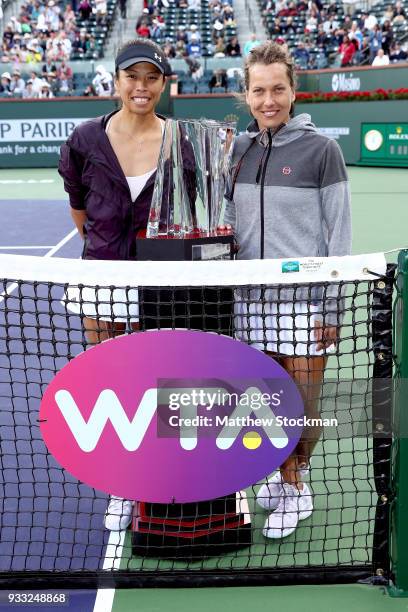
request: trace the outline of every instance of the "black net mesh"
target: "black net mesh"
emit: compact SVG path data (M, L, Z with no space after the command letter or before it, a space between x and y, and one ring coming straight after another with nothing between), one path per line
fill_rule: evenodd
M134 580L145 575L172 580L188 572L191 581L213 575L285 577L289 582L310 575L340 580L342 575L369 576L376 564L373 542L379 536L383 549L387 549L387 535L376 478L386 479L389 467L389 441L383 430L382 446L387 451L376 458L372 429L374 408L372 378L390 373L374 369L390 362L391 352L392 275L372 275L368 280L322 282L306 285L261 285L172 287L91 286L4 279L1 283L0 350L1 503L0 580L23 572L36 577L68 572L74 576L124 576ZM189 328L229 335L258 349L273 353L301 384L307 412L338 420L338 426L310 433L313 453L301 476L313 495L314 512L300 520L294 532L285 537L266 537L265 524L272 511L264 481L220 499L188 504L151 504L141 500L133 506L133 527L125 531L110 532L103 527L104 517L109 497L80 482L59 466L47 450L40 433L39 406L46 387L66 363L96 343L118 335L160 328ZM269 485L280 488L279 474L269 476ZM328 361L319 378L311 370L321 363ZM329 346L328 328L336 338L336 345ZM322 334L316 336L316 318L320 319ZM282 505L282 513L297 511ZM265 496L257 502L260 490Z

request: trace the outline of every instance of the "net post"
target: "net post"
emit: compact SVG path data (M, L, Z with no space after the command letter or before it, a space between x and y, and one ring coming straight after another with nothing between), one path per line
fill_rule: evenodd
M393 430L394 434L392 470L392 489L393 499L391 505L390 535L391 541L391 563L393 582L388 588L389 595L396 597L408 597L408 458L408 412L407 408L408 398L406 379L408 378L408 250L404 250L399 253L398 261L397 294L394 316L394 350L396 361L394 377Z
M373 461L373 472L376 492L378 496L376 507L373 538L373 553L372 557L373 573L371 580L373 584L388 584L390 568L390 540L389 536L391 484L392 416L392 383L393 361L392 324L392 304L396 264L388 264L386 274L374 282L373 289L373 298L371 315L372 321L372 341L375 360L373 366L372 391Z

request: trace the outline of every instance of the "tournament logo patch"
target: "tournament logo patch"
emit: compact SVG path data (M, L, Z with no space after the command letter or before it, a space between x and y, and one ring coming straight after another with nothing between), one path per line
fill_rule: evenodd
M187 330L154 330L122 336L103 342L80 354L59 371L45 391L40 408L41 434L54 459L76 478L96 489L131 500L142 500L155 503L185 503L213 499L247 488L278 468L295 449L303 430L303 401L298 389L290 376L279 364L259 350L226 336Z
M282 263L282 273L286 273L299 272L300 270L300 265L298 261L288 261Z
M283 166L282 172L284 175L288 175L291 174L292 170L291 167L285 166L284 168Z

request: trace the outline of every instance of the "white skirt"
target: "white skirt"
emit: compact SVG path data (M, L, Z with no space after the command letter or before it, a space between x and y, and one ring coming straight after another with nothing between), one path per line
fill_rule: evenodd
M304 302L284 302L280 303L272 302L242 302L243 295L240 291L235 303L234 314L235 338L261 350L287 355L298 356L316 356L335 352L335 346L331 345L325 349L317 350L317 343L314 329L317 322L322 324L323 316L319 306Z
M106 287L97 289L93 287L84 287L80 290L77 286L70 286L67 290L62 300L62 303L68 311L74 314L112 323L127 322L139 322L139 297L137 289L130 289L116 288L112 290Z

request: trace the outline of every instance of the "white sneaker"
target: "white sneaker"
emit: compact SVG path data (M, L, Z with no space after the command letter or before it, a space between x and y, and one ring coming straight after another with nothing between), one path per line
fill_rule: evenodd
M279 503L283 490L283 485L284 481L282 479L281 472L278 471L259 488L256 499L259 506L266 510L272 511L276 509ZM303 480L308 475L310 468L308 464L298 471Z
M125 530L131 522L132 519L133 501L123 499L115 496L111 496L104 518L104 522L105 528L111 531L118 531Z
M298 490L296 486L286 483L282 484L283 490L276 510L270 514L264 526L263 535L268 538L277 539L283 538L292 534L295 530L299 521L307 518L312 514L313 508L313 501L311 492L308 486L304 482L302 491Z

